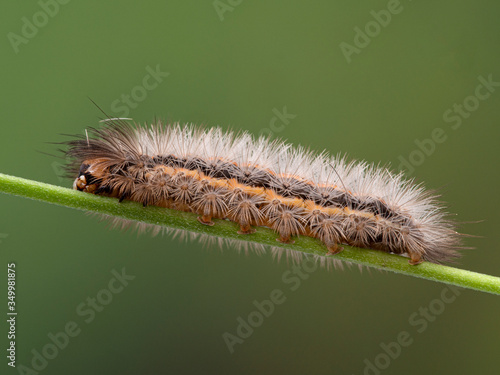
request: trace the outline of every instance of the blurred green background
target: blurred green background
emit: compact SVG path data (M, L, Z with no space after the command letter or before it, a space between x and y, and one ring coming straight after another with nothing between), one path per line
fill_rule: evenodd
M81 134L87 126L97 126L101 114L88 97L112 115L127 116L142 123L158 118L244 129L256 134L265 132L314 149L348 153L350 157L400 168L401 158L414 160L409 175L440 191L459 221L468 222L461 230L479 237L466 239L466 245L477 249L465 251L458 267L499 276L498 215L500 89L494 85L479 89L480 100L475 96L481 77L500 83L500 4L496 1L372 1L179 1L105 2L93 0L54 6L54 2L4 2L1 6L1 105L0 172L69 187L72 181L60 178L61 160L38 152L55 153L57 146L46 143L67 140L62 134ZM0 289L1 311L6 312L6 263L17 263L17 364L32 368L33 350L40 352L51 342L48 334L62 332L67 322L75 322L81 330L38 374L193 374L200 373L377 374L464 373L498 374L499 320L500 297L462 289L452 303L441 302L445 285L393 274L352 270L337 271L315 270L293 291L282 279L291 268L286 261L277 262L271 255L248 255L161 236L153 237L107 229L105 224L74 210L0 194ZM236 335L239 316L246 320L256 308L253 302L265 300L277 288L287 299L230 353L222 335L226 332ZM122 269L136 277L87 323L78 306L97 296L106 299L108 283ZM6 366L7 323L0 329L0 374L32 373ZM412 343L389 358L381 345L396 341L401 332L408 332ZM436 129L443 129L446 141L426 143ZM162 72L157 80L144 81L150 69ZM272 119L285 108L290 117L285 121ZM418 147L419 140L429 147L425 156ZM428 323L415 325L416 317ZM431 308L426 319L422 308ZM372 35L363 37L356 28Z

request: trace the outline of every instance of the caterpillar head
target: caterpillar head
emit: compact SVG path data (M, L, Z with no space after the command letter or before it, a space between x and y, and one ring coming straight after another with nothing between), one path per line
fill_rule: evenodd
M98 159L94 159L92 160L87 160L83 161L81 165L79 170L78 177L74 180L73 185L73 189L89 193L95 193L98 188L100 187L102 179L104 175L103 170L99 165L100 164Z

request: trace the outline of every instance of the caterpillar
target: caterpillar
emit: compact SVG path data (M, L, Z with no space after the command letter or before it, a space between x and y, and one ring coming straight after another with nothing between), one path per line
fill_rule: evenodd
M247 132L224 131L219 127L206 128L188 124L168 124L158 121L149 125L132 124L119 119L108 119L101 128L90 128L86 136L78 136L67 142L66 155L69 161L66 170L74 180L73 188L83 192L139 202L146 206L151 205L199 214L198 221L205 225L214 225L212 218L231 220L239 224L239 234L252 235L255 226L264 226L276 231L278 241L292 244L295 236L308 236L318 238L326 247L328 254L338 254L344 244L408 256L410 264L416 265L424 261L439 263L451 261L460 256L461 236L456 230L456 223L450 219L435 194L422 186L387 168L361 161L348 161L345 156L332 156L326 151L319 153L302 146L295 147L281 140L253 136Z

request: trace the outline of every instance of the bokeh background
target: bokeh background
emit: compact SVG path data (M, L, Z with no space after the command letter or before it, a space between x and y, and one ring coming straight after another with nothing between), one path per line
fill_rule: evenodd
M82 134L86 127L97 126L102 113L88 100L89 96L107 112L146 123L156 118L244 129L256 134L265 132L314 149L348 153L351 158L390 164L399 170L402 158L414 161L407 173L430 188L438 188L458 220L466 222L461 230L479 237L466 239L466 245L477 249L465 251L459 267L499 276L498 217L500 86L478 91L484 99L473 99L481 77L500 83L500 4L496 1L347 1L158 1L136 2L69 1L65 3L5 2L0 6L1 100L0 172L68 187L72 181L60 178L62 161L39 152L55 153L58 146L47 143L67 140L62 134ZM441 303L445 285L393 274L352 270L337 271L315 270L294 290L282 280L291 267L286 261L277 262L271 255L247 255L170 238L143 236L111 229L83 212L0 194L0 310L6 312L6 263L16 261L18 282L17 363L33 369L32 360L68 322L75 322L81 330L39 374L207 374L234 373L343 374L498 373L499 319L500 299L492 295L460 289L453 302ZM245 320L256 308L253 302L268 299L274 289L281 290L287 299L230 353L222 335L226 332L236 335L239 316ZM107 288L114 271L123 270L136 277L87 323L77 307ZM407 332L412 342L386 363L382 345L396 341L401 332ZM29 373L6 366L7 323L0 329L0 374ZM442 129L446 140L431 147L422 159L417 143L431 137L435 129ZM150 69L160 71L157 81L143 81ZM469 110L446 120L465 101ZM372 34L369 40L358 35L356 27ZM285 109L289 116L285 121L274 118ZM418 317L428 323L424 328L414 322ZM367 369L367 362L378 364L379 369ZM421 307L432 311L423 319ZM377 16L386 26L373 24ZM27 22L41 25L34 30Z

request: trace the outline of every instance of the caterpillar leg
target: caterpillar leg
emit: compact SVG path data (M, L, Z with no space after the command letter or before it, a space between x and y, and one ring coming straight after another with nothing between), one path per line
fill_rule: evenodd
M328 249L327 255L333 255L338 253L342 251L343 249L343 247L338 245L339 244L334 243L333 245L327 245L327 249Z
M240 223L240 230L236 232L239 234L251 234L256 232L256 230L252 228L251 227L249 224L244 224Z
M200 223L209 226L213 226L214 224L215 223L211 221L211 216L207 215L203 215L202 217L198 216L197 219Z
M410 260L408 261L410 265L417 265L425 261L423 259L421 254L417 253L411 253L410 256Z
M294 244L295 242L296 241L292 240L290 235L288 235L280 234L280 237L276 239L276 241L281 242L287 244Z

